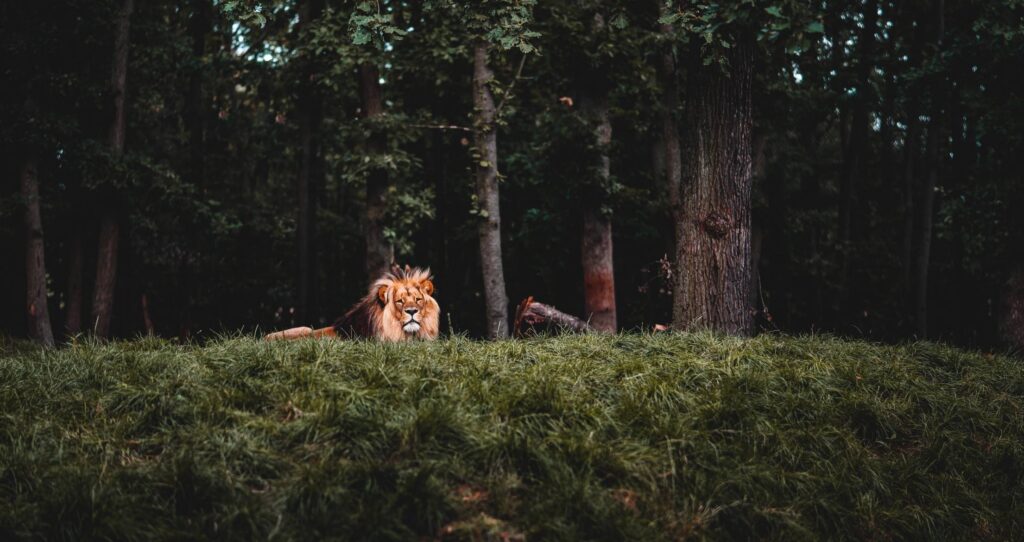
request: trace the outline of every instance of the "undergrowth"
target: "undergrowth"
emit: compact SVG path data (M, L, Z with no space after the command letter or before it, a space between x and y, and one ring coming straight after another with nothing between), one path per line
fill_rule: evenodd
M457 337L430 343L387 345L363 341L308 340L273 344L246 337L223 338L201 347L148 339L107 344L82 342L51 351L0 339L0 539L278 539L468 540L891 539L1020 539L1024 530L1024 370L1017 360L924 343L890 347L828 338L767 335L745 341L708 334L576 336L484 343Z

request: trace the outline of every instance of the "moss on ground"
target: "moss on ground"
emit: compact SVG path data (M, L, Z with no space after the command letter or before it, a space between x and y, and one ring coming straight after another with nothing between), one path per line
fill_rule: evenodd
M705 333L542 338L494 343L451 338L427 344L387 345L361 341L307 341L268 343L245 337L224 338L201 347L148 339L108 344L84 342L56 350L41 350L22 342L0 341L0 538L217 539L503 540L530 539L659 540L696 539L1020 539L1024 534L1024 371L1019 361L927 343L885 346L820 337L763 336L745 341Z

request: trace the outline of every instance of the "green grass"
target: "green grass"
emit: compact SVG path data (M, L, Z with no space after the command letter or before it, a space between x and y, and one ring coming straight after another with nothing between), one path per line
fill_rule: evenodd
M384 345L361 341L267 343L249 338L226 338L201 347L147 339L106 345L88 342L46 352L24 343L0 340L0 539L295 539L461 540L544 539L644 540L711 539L1019 539L1024 533L1024 374L1020 361L924 343L892 347L820 337L764 336L746 341L702 333L563 337L491 343L452 338L428 344Z

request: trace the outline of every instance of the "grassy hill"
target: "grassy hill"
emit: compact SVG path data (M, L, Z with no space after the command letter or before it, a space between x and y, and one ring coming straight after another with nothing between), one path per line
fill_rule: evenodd
M893 347L819 337L763 336L749 341L701 334L560 337L491 343L455 338L429 344L397 345L341 341L266 343L248 338L227 338L202 347L149 339L103 345L88 342L48 352L20 342L0 341L0 538L241 539L521 540L526 539L665 540L696 539L1020 539L1024 534L1024 369L1020 361L924 343Z

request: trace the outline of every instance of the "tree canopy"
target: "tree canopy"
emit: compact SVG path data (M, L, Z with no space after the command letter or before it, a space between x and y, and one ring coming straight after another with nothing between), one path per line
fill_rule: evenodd
M26 263L26 209L39 202L49 316L55 331L93 331L88 304L95 294L104 216L116 216L120 229L111 335L198 336L226 329L263 329L330 322L366 290L371 244L403 263L432 267L446 330L487 334L480 225L490 214L477 178L490 167L500 191L500 264L510 308L529 294L585 319L591 312L594 262L609 262L617 329L648 328L673 321L673 288L693 277L677 250L686 220L700 220L702 236L720 223L673 204L672 153L681 158L683 200L706 156L691 151L719 118L706 90L740 75L737 50L750 47L750 129L741 152L749 161L749 226L719 213L729 227L742 227L747 272L733 282L752 330L828 331L891 341L925 336L978 345L1002 345L1021 325L1024 230L1024 97L1017 81L1024 52L1024 1L866 0L812 3L789 0L714 2L591 0L373 0L210 0L138 2L128 16L123 153L109 144L117 92L110 82L124 0L44 0L0 5L3 84L0 92L0 251L8 265L0 266L0 330L17 336L32 333L23 303L30 274ZM495 114L483 129L474 90L474 48L485 44ZM22 174L32 156L39 197L25 198ZM496 161L481 155L479 134L496 133ZM674 121L679 151L666 143L665 121ZM585 242L594 230L607 237L607 250L592 258L604 245ZM714 305L718 286L693 286Z

